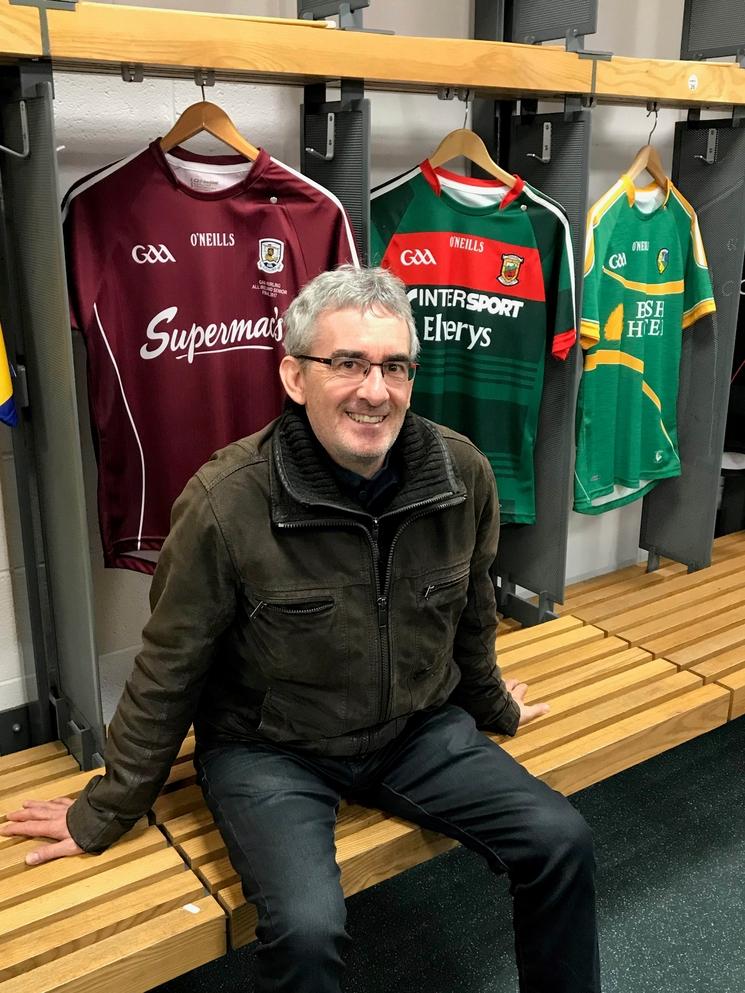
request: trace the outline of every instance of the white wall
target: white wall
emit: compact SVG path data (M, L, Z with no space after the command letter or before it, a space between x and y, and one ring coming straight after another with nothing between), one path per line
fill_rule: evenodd
M126 84L116 75L56 74L55 114L62 190L82 174L125 155L165 132L184 108L200 94L192 81L148 79L139 84ZM147 612L148 579L136 573L103 569L95 506L95 468L88 424L82 346L78 340L75 347L80 415L95 596L96 636L103 669L127 670L136 651ZM443 102L430 95L372 93L372 179L375 184L424 159L448 130L463 125L464 107L459 101ZM18 643L11 591L11 578L16 592L16 611L23 611L22 566L8 428L0 436L0 483L6 511L0 518L0 711L25 702L34 692L26 675L28 650ZM218 83L207 95L224 106L244 135L290 165L299 166L299 89L267 85ZM599 31L586 41L589 47L611 50L622 55L677 58L684 0L659 0L653 6L645 0L600 0ZM594 518L572 514L567 576L572 579L609 570L637 559L640 503ZM594 111L591 198L595 199L614 182L640 145L645 143L650 126L643 108L599 107ZM374 0L364 19L367 26L394 29L397 33L445 37L468 37L472 3L447 0ZM295 0L201 0L159 0L139 5L230 13L295 16ZM663 110L654 139L668 168L671 164L672 128L680 114ZM196 138L194 147L219 149L220 145Z

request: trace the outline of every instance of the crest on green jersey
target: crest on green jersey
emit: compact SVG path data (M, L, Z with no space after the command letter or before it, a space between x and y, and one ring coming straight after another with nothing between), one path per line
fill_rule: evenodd
M519 280L519 272L524 259L516 254L502 253L502 260L501 271L497 278L500 283L507 286L511 286L517 284Z
M667 268L669 260L669 250L666 248L662 248L657 255L657 266L659 274L663 274Z

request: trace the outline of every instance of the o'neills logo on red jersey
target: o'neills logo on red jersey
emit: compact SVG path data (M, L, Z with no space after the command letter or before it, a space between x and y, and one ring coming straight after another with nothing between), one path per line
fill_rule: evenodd
M208 355L233 350L251 348L269 348L273 346L246 343L258 339L271 339L278 342L283 338L283 321L276 306L272 317L263 316L255 320L236 318L228 322L212 323L203 326L192 322L190 328L181 329L170 326L177 316L178 308L174 306L166 308L154 316L147 326L146 334L148 339L157 345L144 344L140 350L140 356L147 360L156 359L167 351L175 354L177 359L186 359L190 365L196 356Z

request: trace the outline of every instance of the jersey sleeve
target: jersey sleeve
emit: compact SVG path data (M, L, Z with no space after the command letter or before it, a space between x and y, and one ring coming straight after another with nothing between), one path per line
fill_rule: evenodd
M63 206L63 230L71 326L84 335L90 323L98 290L102 277L103 266L94 249L93 234L85 203L75 196L69 195Z
M683 318L682 325L683 329L690 327L702 317L716 310L711 280L697 218L694 214L691 219L690 234L686 264L684 285Z
M585 246L585 256L583 274L582 301L582 309L580 327L580 341L583 348L588 349L598 342L600 337L599 308L599 267L596 263L596 231L592 209L588 215Z
M565 360L576 341L576 319L573 251L569 223L566 217L562 214L557 231L557 241L555 263L556 272L554 289L556 302L555 307L552 345L551 352L555 358Z

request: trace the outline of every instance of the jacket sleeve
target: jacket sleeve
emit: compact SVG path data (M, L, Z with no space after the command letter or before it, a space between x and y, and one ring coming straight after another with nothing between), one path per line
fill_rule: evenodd
M450 699L471 714L481 729L511 735L516 734L519 718L519 707L507 690L496 662L495 641L498 621L494 588L489 572L497 553L499 530L499 508L494 474L484 458L476 470L478 480L474 486L474 513L478 515L476 537L471 563L467 604L461 616L454 640L454 658L461 672L461 680Z
M203 482L195 475L173 507L170 532L159 559L150 594L152 614L143 632L143 645L109 728L105 752L105 774L94 777L67 813L68 828L76 843L89 852L100 852L113 843L149 810L163 785L192 720L213 655L216 638L231 624L236 608L236 573Z

